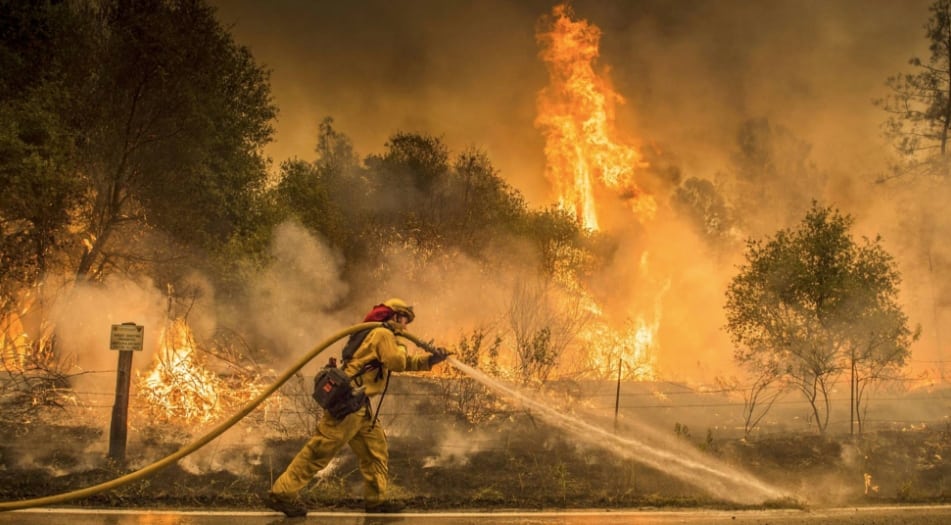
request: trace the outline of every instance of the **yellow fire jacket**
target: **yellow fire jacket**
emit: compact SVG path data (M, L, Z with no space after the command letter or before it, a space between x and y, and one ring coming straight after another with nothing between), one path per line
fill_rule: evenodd
M394 332L384 326L372 330L344 367L344 372L351 378L376 360L381 367L369 369L353 381L356 385L365 387L365 393L369 397L379 394L385 386L387 372L400 372L427 371L431 369L428 354L409 354L405 346L398 341Z

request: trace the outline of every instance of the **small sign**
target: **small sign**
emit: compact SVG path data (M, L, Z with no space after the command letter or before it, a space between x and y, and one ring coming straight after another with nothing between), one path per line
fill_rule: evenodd
M110 344L110 350L125 351L141 351L143 347L144 330L144 326L137 325L134 323L124 323L126 324L112 325L111 329Z

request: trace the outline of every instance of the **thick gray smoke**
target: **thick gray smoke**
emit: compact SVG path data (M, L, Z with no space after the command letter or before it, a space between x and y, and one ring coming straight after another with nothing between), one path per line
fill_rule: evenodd
M249 312L255 331L272 342L274 349L273 355L280 356L289 362L304 353L328 335L353 322L343 325L331 314L348 291L348 286L341 278L342 257L324 242L295 222L279 225L274 232L271 249L271 262L251 283L251 301Z

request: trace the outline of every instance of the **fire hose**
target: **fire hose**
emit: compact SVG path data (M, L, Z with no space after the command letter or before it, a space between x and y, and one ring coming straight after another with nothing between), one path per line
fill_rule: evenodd
M333 335L315 347L281 375L278 379L231 417L209 431L203 436L172 454L130 473L115 479L85 488L45 497L16 501L0 502L0 512L50 505L86 497L122 486L146 477L196 451L222 434L252 412L259 405L319 354L338 340L361 330L382 326L381 322L369 322L351 326ZM432 352L434 347L409 333L402 332L399 336L408 339L427 351Z

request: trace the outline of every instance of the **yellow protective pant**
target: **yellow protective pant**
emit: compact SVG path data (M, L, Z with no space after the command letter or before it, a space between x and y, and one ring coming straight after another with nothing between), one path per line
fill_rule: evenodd
M345 444L349 444L359 461L359 467L364 479L364 498L366 504L373 504L384 501L387 487L388 459L388 448L384 431L378 419L373 427L369 407L364 408L345 417L342 421L338 421L325 412L319 421L316 433L297 454L284 472L275 482L271 489L273 495L286 500L296 499L299 491L307 485L318 471L324 468Z

